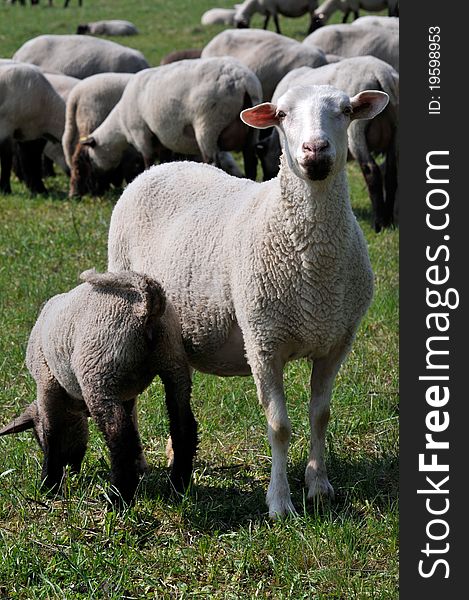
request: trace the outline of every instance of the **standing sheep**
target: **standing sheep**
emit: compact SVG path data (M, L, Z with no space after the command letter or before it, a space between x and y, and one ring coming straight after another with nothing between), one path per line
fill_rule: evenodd
M308 34L312 31L313 21L313 13L317 6L317 0L245 0L242 4L238 5L234 19L234 25L239 28L245 28L249 27L251 17L256 13L259 13L265 17L263 29L266 30L271 16L274 22L277 34L281 34L278 16L278 14L293 18L301 17L307 13L311 14L311 23L308 30Z
M19 143L20 154L26 186L34 193L45 193L46 189L42 181L42 167L41 156L47 139L56 145L60 144L63 133L65 118L65 103L40 70L33 65L18 63L0 65L0 144L5 143L8 139L15 140ZM2 188L7 191L10 172L3 173L4 166L2 163Z
M71 171L70 189L69 193L70 197L83 195L88 192L97 195L101 195L109 188L110 184L121 185L123 179L129 182L144 169L142 158L134 148L130 146L124 153L121 160L114 169L108 172L105 176L88 181L83 179L77 170L73 168L75 151L79 148L79 140L85 138L92 132L101 125L121 98L125 88L134 75L127 73L102 73L84 79L75 87L67 101L66 110L65 127L62 143L65 159Z
M348 130L348 145L351 155L358 163L365 179L372 205L374 226L377 233L383 227L391 226L393 219L393 211L398 179L397 139L399 92L399 75L390 65L372 56L364 56L346 59L340 62L314 69L303 67L292 71L279 83L273 97L273 103L293 86L318 85L331 85L346 92L350 97L363 88L380 90L386 92L390 99L385 109L375 118L370 121L364 120L353 121ZM380 168L375 161L373 154L384 154L386 167L384 181ZM274 161L278 164L279 156Z
M239 60L253 71L257 75L262 86L264 101L269 101L278 83L290 70L302 66L317 67L328 63L323 52L317 48L307 46L290 38L268 31L258 30L239 30L233 29L223 31L213 38L205 47L202 52L202 57L214 57L231 56Z
M361 25L351 26L347 24L327 25L315 31L303 40L303 44L321 49L325 53L347 58L369 55L374 56L390 64L395 70L399 72L399 28L377 27L373 25Z
M352 97L330 86L292 87L275 105L268 102L242 112L242 120L256 128L277 127L283 139L284 153L278 178L262 183L233 179L211 166L192 163L174 163L151 168L129 185L114 208L110 226L108 248L110 269L137 269L159 278L179 315L185 348L191 365L200 371L226 376L253 374L259 399L265 410L272 453L272 467L267 502L272 518L294 511L286 471L291 427L286 408L282 373L287 362L304 357L314 362L311 384L310 420L312 435L306 474L308 498L333 495L324 460L325 437L333 381L351 346L358 325L372 298L373 278L365 240L351 209L345 168L347 157L347 128L353 119L370 119L386 107L387 95L379 91L364 91Z
M73 169L77 176L85 181L92 181L115 167L121 159L123 150L130 144L142 154L146 169L153 163L155 159L166 160L165 155L168 151L184 155L201 155L204 162L220 164L220 150L243 150L246 176L255 179L256 175L255 136L239 118L240 111L261 101L261 86L253 72L239 62L229 57L219 58L185 60L146 70L134 76L127 86L120 101L102 124L86 139L81 142L81 150L75 153Z
M94 419L104 436L111 455L111 481L124 501L130 503L146 464L137 428L136 397L149 385L156 374L160 375L165 388L174 458L171 475L171 482L179 492L188 485L196 448L196 425L190 406L190 373L182 343L178 319L171 305L167 303L161 286L149 277L130 272L99 274L92 270L80 275L84 283L67 293L55 296L44 306L32 331L27 347L26 364L37 385L37 399L17 418L0 430L1 436L33 428L44 453L42 477L46 487L57 490L63 477L66 464L78 473L85 453L88 439L88 414Z
M14 60L35 64L45 71L54 71L81 79L102 72L122 72L135 73L150 66L141 52L114 42L90 36L64 35L52 35L48 34L33 38L24 43L16 52L13 57Z
M378 12L387 8L389 16L396 17L399 15L399 0L326 0L314 11L311 32L326 24L333 13L339 10L343 12L343 23L346 23L349 16L352 11L356 20L359 18L359 8L372 12Z

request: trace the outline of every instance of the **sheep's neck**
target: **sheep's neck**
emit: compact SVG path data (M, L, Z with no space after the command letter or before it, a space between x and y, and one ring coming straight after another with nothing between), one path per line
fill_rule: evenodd
M114 168L120 161L127 145L127 140L120 127L120 122L118 112L114 109L105 121L96 130L92 135L96 140L100 149L100 156L101 168Z

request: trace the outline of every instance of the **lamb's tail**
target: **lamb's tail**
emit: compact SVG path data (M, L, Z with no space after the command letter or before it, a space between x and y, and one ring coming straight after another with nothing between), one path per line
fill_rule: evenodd
M67 165L71 170L72 166L72 161L76 146L79 140L79 135L76 120L76 115L78 103L78 99L72 91L66 104L65 130L62 139L62 144Z
M98 273L93 269L82 272L79 279L90 284L95 287L112 291L135 291L140 294L142 301L142 308L138 312L139 316L148 319L157 319L164 313L166 306L166 296L161 284L149 276L131 271L110 272Z

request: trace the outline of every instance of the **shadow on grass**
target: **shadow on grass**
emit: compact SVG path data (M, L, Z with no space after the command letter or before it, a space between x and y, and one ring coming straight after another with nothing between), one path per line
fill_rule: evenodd
M207 466L201 473L198 468L191 488L183 499L171 492L168 470L163 468L151 469L141 484L138 496L152 499L158 497L175 507L179 505L181 514L189 529L204 533L229 532L252 523L259 523L268 519L265 498L269 476L266 472L264 477L259 470L251 471L249 465L217 466ZM301 515L304 510L309 517L332 521L342 517L354 521L364 520L367 507L382 513L390 510L398 499L398 462L396 456L370 457L348 460L333 455L328 462L331 481L337 496L332 503L311 503L305 500L304 475L305 461L289 466L288 474L294 504Z

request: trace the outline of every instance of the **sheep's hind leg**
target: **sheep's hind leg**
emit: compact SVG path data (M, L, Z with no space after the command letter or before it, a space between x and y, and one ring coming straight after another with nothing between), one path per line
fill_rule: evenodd
M339 351L331 352L328 356L314 361L311 377L311 394L309 410L309 415L311 431L310 449L309 458L305 474L305 482L308 489L308 499L325 498L334 499L334 491L328 479L324 457L325 451L325 436L330 414L330 403L334 381L347 351L342 347Z
M255 382L259 400L264 409L268 426L268 437L271 448L272 458L271 477L267 493L266 500L269 510L269 516L274 519L289 514L297 514L291 499L289 483L287 477L287 461L288 451L291 434L291 425L287 413L283 382L283 364L272 357L259 356L253 357L247 349L248 360Z
M115 504L119 505L122 499L126 504L130 504L133 499L141 472L140 468L142 452L142 448L139 435L134 418L134 410L135 400L130 400L122 403L113 399L104 399L100 397L86 401L90 411L104 437L110 453L111 465L111 483L116 489L118 494L111 494L111 498Z

